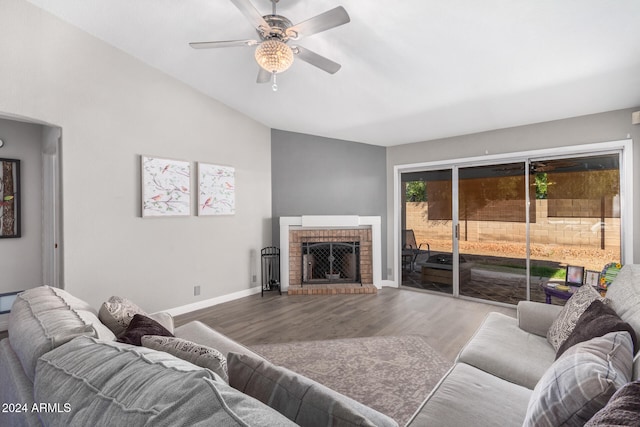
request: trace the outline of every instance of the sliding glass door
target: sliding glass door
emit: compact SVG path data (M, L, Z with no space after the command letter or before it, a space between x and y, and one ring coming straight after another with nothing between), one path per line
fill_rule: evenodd
M452 202L452 169L444 169L402 174L401 235L401 260L402 284L411 287L452 294L454 289L453 241Z
M459 246L461 264L459 265L460 283L460 295L511 304L527 299L526 240L527 213L526 162L511 163L458 168Z
M622 254L621 229L621 152L549 158L532 157L510 162L455 164L435 170L402 172L400 222L402 285L433 291L515 305L520 300L546 301L543 285L550 283L565 283L567 266L575 266L586 270L599 271L609 262L621 262Z
M530 177L536 201L530 205L530 254L531 261L530 280L533 300L545 301L540 289L544 283L565 283L567 266L572 266L598 272L608 263L621 261L620 157L618 153L604 155L555 159L533 160L530 165ZM553 298L552 302L560 302Z

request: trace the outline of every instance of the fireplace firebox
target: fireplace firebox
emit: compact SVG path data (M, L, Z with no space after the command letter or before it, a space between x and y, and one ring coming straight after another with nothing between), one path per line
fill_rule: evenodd
M350 242L302 242L302 285L337 283L359 283L362 285L360 274L360 242L356 241Z

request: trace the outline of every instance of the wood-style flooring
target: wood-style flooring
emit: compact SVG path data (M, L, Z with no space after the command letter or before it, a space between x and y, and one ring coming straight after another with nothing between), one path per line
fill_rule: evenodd
M444 357L452 361L489 312L496 311L515 317L515 309L477 302L457 299L436 294L405 289L383 288L375 295L309 295L291 296L267 292L263 298L258 294L179 316L175 320L176 326L195 320L199 320L239 342L248 346L259 344L389 335L422 335ZM6 337L6 332L0 332L0 338Z
M461 348L473 334L488 312L496 311L515 317L515 309L406 289L383 288L375 295L312 295L290 296L285 294L267 293L262 297L258 294L179 316L175 320L176 326L195 320L199 320L222 333L247 346L260 344L372 336L411 335L424 335L432 347L452 362Z

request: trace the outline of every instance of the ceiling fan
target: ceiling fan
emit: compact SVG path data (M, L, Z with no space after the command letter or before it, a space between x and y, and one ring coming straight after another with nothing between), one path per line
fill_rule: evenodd
M293 64L294 56L331 74L335 73L340 69L341 65L327 58L307 49L297 45L289 45L288 43L350 22L350 18L342 5L295 25L287 18L276 13L276 6L279 0L272 0L272 14L262 16L249 0L230 0L240 10L256 29L260 40L233 40L227 41L193 42L188 44L195 49L201 49L250 46L257 46L255 52L255 58L260 67L256 83L266 83L273 80L272 90L277 91L276 74L286 71Z

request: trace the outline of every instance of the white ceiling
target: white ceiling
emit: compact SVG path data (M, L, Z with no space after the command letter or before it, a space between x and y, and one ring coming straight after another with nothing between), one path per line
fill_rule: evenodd
M632 0L324 0L280 0L278 13L297 23L342 4L349 13L351 23L300 40L299 44L342 64L342 69L332 76L298 59L288 71L278 76L279 92L273 92L269 84L255 84L258 69L252 47L200 50L189 48L188 42L256 38L256 32L230 0L29 0L29 1L239 111L272 128L387 146L640 106L640 0ZM263 15L272 12L270 0L251 0Z

